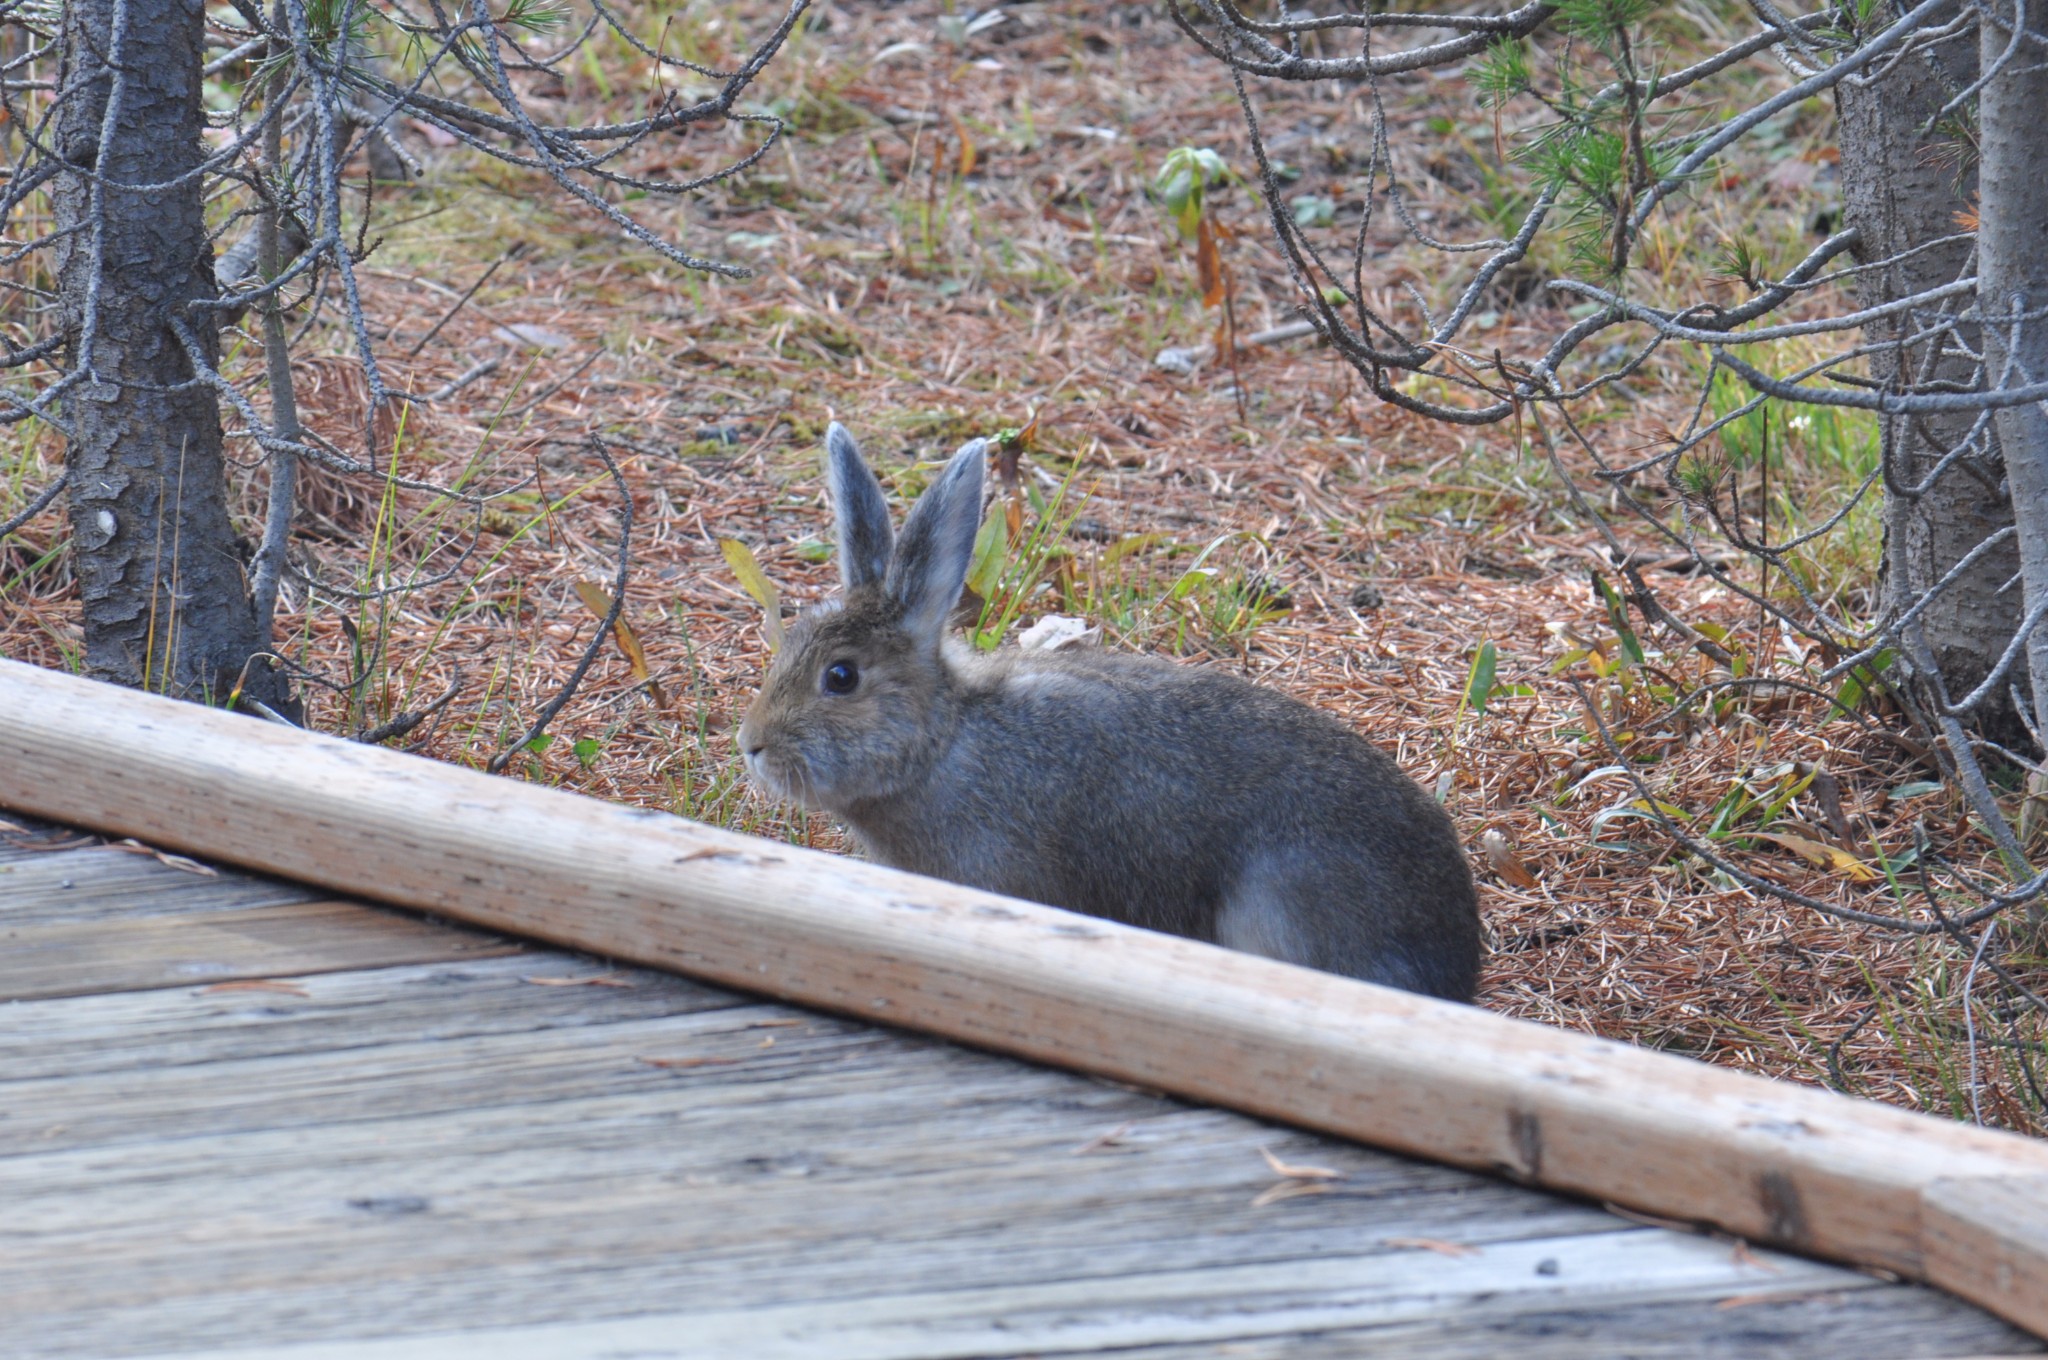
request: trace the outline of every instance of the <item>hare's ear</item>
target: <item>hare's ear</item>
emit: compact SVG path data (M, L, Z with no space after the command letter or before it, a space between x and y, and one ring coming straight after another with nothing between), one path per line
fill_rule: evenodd
M835 421L828 428L826 442L828 486L835 513L842 580L847 591L882 583L887 572L892 546L892 533L886 503L877 478L865 463L851 434Z
M902 608L904 625L915 637L937 639L961 594L982 514L982 493L987 443L979 438L963 446L947 464L937 481L918 500L907 520L887 575L887 593Z

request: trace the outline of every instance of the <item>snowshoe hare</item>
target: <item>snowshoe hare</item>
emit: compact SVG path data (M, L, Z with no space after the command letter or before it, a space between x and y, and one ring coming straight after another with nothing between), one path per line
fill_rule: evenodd
M1472 999L1481 934L1471 873L1447 815L1386 756L1328 714L1214 669L1087 649L979 652L948 634L982 513L985 441L970 442L953 457L894 539L882 490L848 432L832 424L826 444L844 596L806 611L793 625L739 731L746 764L758 785L842 819L876 861L903 869L1435 996Z

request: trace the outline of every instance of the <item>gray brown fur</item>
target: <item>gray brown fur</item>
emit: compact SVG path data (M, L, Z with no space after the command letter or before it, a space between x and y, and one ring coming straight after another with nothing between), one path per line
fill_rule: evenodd
M1330 715L1217 670L1092 650L978 652L945 635L946 616L959 594L981 509L984 444L966 445L916 506L892 550L882 493L845 431L834 425L827 442L840 542L859 549L843 558L844 599L808 610L796 622L740 732L749 767L758 783L842 819L875 860L901 868L1428 994L1469 1001L1475 988L1481 938L1472 876L1447 815L1388 758ZM839 661L858 668L852 693L827 693L821 677Z

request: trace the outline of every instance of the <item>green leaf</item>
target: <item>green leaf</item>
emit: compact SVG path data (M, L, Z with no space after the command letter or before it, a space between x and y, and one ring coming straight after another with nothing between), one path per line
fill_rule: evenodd
M576 740L572 746L572 750L580 765L586 770L592 767L602 749L602 744L596 738L584 737Z
M1292 200L1292 212L1295 223L1299 226L1326 226L1335 223L1336 205L1332 198L1304 193Z
M1218 574L1217 569L1206 567L1194 567L1182 575L1171 588L1166 596L1168 600L1175 601L1183 599L1201 589L1211 586Z
M1871 693L1882 688L1882 674L1897 661L1893 649L1885 649L1876 654L1867 664L1853 668L1844 679L1832 701L1844 715L1852 715Z
M1610 624L1614 630L1625 657L1630 664L1641 666L1646 661L1645 653L1629 621L1625 602L1598 570L1591 571L1592 581L1604 605Z
M554 743L556 739L553 733L541 733L526 743L526 749L536 754L544 754Z
M1497 667L1497 653L1495 645L1490 639L1481 643L1472 661L1465 693L1465 704L1474 711L1483 714L1494 690Z
M771 651L780 649L784 636L779 604L779 592L760 567L756 558L746 544L735 539L720 539L720 550L739 584L764 610L765 630Z
M1006 517L999 506L984 520L976 537L966 583L985 603L993 599L1000 584L1008 556L1008 534Z
M1105 568L1113 566L1133 553L1147 551L1155 547L1172 542L1168 534L1158 532L1149 532L1124 537L1101 554L1100 565Z

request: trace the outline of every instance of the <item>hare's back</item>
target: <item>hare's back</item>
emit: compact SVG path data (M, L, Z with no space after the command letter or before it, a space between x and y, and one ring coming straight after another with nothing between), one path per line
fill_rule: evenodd
M1211 844L1220 830L1233 839L1271 845L1323 834L1412 834L1455 844L1447 819L1435 802L1387 755L1332 715L1214 667L1189 666L1151 657L1084 651L1017 657L991 695L1006 750L1001 760L1024 777L1099 796L1099 804L1174 814Z

